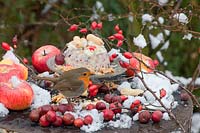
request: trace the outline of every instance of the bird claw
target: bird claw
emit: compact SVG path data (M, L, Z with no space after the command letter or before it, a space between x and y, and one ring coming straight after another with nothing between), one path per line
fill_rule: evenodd
M59 102L64 98L66 97L62 94L60 92L59 94L53 97L52 96L52 100L51 98L52 102L56 102L57 104Z

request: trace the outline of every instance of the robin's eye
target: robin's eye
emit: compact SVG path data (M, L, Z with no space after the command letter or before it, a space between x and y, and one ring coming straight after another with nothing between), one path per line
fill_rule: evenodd
M86 76L87 74L88 73L83 73L83 76Z

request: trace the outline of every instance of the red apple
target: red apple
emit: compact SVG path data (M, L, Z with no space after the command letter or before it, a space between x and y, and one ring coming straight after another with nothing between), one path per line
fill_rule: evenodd
M16 76L13 76L9 82L0 82L0 103L3 103L8 109L15 110L22 110L27 108L31 105L33 98L33 91L31 87L27 82L23 80L19 80Z
M44 46L43 46L39 48L33 53L32 58L32 63L34 67L37 71L41 73L42 72L49 71L49 69L46 63L48 59L61 53L59 49L52 45L46 45Z

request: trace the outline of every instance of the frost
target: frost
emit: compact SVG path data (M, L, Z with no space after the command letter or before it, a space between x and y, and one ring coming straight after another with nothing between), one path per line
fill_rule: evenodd
M142 48L146 47L147 45L146 41L143 35L141 34L140 34L135 38L134 36L133 40L134 44L139 47Z
M188 17L183 13L177 13L172 17L176 19L181 23L186 24L188 23Z
M162 62L164 61L164 57L162 55L161 51L157 51L156 54L156 55L161 63Z
M168 0L158 0L159 5L164 6L168 3Z
M5 55L4 54L2 58L5 59L9 59L13 61L14 63L19 64L20 62L18 58L14 55L13 51L10 50L6 52Z
M145 25L147 21L148 22L152 22L154 18L152 15L148 14L143 14L142 17L142 24Z
M0 103L0 117L6 117L4 116L8 115L9 111L4 105L5 104Z
M34 83L30 83L31 86L33 90L34 94L33 105L32 103L31 108L37 108L43 105L49 104L51 101L51 96L49 91L48 93L48 91L41 88L35 84Z
M200 113L194 113L192 117L192 124L191 129L192 133L199 133L200 131L200 122L199 124L200 118Z
M191 40L192 38L192 34L188 33L189 34L184 35L182 39L184 39Z

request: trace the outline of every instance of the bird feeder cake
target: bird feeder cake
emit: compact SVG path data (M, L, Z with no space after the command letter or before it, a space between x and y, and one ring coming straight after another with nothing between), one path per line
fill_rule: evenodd
M114 72L110 64L109 56L105 47L104 48L104 43L102 39L92 34L88 34L85 39L84 37L80 38L79 36L75 36L74 35L73 40L66 44L67 45L67 49L64 52L65 59L66 65L67 66L71 67L76 68L84 67L89 69L92 72L96 74L102 74Z

